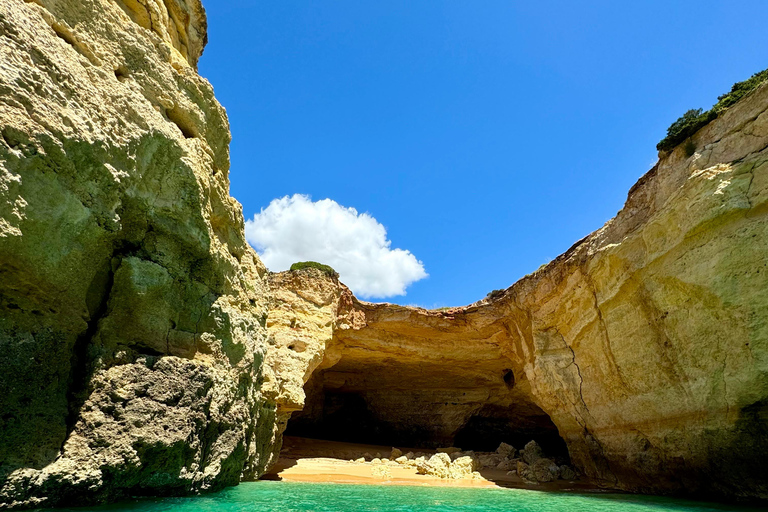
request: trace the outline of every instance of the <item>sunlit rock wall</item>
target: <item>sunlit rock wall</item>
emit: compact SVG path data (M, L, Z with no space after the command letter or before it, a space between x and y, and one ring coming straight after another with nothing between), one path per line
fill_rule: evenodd
M216 489L263 473L275 443L275 404L261 394L266 343L266 270L244 240L241 207L229 195L229 124L209 85L194 69L205 40L205 15L198 0L135 1L89 0L0 0L0 507L65 504L117 499L127 495L168 495Z

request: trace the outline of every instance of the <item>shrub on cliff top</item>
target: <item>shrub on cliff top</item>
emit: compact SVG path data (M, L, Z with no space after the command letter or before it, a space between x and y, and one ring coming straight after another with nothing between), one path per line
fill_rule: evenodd
M657 151L670 151L676 147L710 122L717 118L720 114L768 80L768 68L754 75L747 80L734 84L730 92L718 97L718 102L709 110L705 112L701 109L695 109L689 110L668 128L666 137L657 144Z
M323 272L330 277L334 278L338 278L339 274L331 267L317 262L311 261L307 261L303 262L298 262L291 265L290 270L292 271L296 270L300 270L308 268L314 268L319 270Z

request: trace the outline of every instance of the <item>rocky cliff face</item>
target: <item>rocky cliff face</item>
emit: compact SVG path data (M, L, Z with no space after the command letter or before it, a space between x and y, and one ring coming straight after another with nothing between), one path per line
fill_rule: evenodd
M264 267L244 240L241 208L228 194L228 122L209 85L194 69L205 43L205 17L199 0L35 0L0 0L0 500L1 506L48 505L115 499L128 494L177 494L222 487L262 473L275 443L275 404L262 394L268 291Z
M333 336L322 337L331 354L319 365L303 366L300 382L306 382L306 408L291 420L298 434L355 437L354 427L402 443L471 445L496 436L519 439L545 437L554 450L553 427L564 440L573 463L588 477L611 487L643 492L681 492L716 497L768 498L768 316L765 312L768 294L768 87L761 87L693 137L694 155L680 147L667 155L631 189L624 209L612 220L552 262L491 299L443 312L359 302L342 289ZM317 288L319 275L291 285Z
M611 486L647 492L685 492L768 499L768 426L768 261L766 257L768 198L768 87L758 89L694 136L691 157L682 147L665 156L630 192L625 208L613 220L542 269L497 296L466 307L437 311L357 301L343 285L314 269L270 275L244 240L241 208L228 194L228 129L226 115L194 68L205 43L205 15L198 0L0 0L0 507L86 503L139 494L168 495L214 489L259 476L274 459L283 429L349 438L363 427L379 437L420 445L457 443L468 449L503 435L518 445L535 438L548 450L564 450L585 475Z

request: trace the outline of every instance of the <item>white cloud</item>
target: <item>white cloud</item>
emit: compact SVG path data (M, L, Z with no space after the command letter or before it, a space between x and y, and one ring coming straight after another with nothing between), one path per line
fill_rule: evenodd
M329 198L314 202L306 195L295 194L274 200L251 220L246 221L245 231L248 242L256 248L265 264L272 271L286 271L291 264L300 261L315 261L332 266L340 275L340 279L361 297L375 297L382 298L406 294L405 290L411 283L427 277L423 263L407 250L390 248L385 227L367 213L358 213L356 209L344 207Z

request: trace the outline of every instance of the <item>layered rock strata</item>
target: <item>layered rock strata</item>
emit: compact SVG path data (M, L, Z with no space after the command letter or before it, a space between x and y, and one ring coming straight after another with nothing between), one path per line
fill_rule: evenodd
M324 429L337 432L346 423L382 436L400 435L397 441L446 444L468 427L477 439L491 423L514 433L515 425L529 425L534 433L551 419L577 468L589 478L612 487L643 492L682 492L701 496L768 499L768 422L768 257L768 87L762 86L697 133L688 144L665 155L631 190L625 205L615 218L550 263L502 292L470 306L437 311L357 301L342 288L333 336L323 335L331 354L310 377L302 372L299 383L306 381L307 407L289 423L299 425L296 434L307 435ZM462 444L473 441L465 435Z
M265 325L268 293L264 267L244 240L241 207L228 195L228 121L209 84L194 71L205 41L205 15L199 0L34 0L0 0L0 507L84 503L117 499L129 495L168 495L216 489L262 473L274 447L276 405L261 390L267 341Z
M228 124L209 84L194 71L205 42L205 15L198 0L0 0L0 507L106 502L130 495L167 495L211 490L259 476L274 459L285 426L311 434L323 430L348 437L361 430L403 444L472 446L496 435L540 442L549 453L562 441L574 465L589 478L622 489L767 499L768 444L768 260L765 256L768 236L768 88L759 88L697 133L687 145L668 154L632 188L624 208L613 220L543 268L499 294L469 306L442 311L360 302L336 280L314 270L269 275L244 239L241 208L228 194Z

